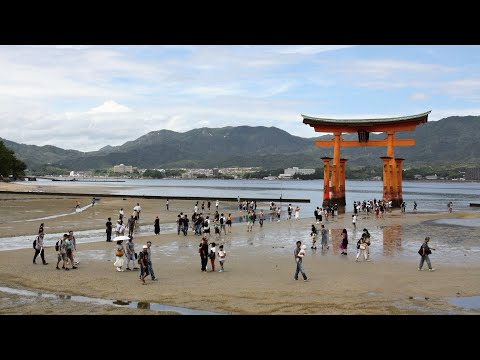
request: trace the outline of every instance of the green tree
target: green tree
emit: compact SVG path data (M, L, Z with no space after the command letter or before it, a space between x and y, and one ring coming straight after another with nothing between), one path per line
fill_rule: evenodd
M7 177L12 176L15 180L20 176L25 176L26 165L22 160L17 159L13 151L9 149L4 145L3 141L0 141L0 177Z

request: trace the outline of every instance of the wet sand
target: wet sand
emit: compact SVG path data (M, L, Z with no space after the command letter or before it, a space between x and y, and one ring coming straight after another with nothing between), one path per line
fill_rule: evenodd
M55 270L56 256L53 247L46 250L48 265L32 264L33 248L0 252L0 286L24 289L36 289L50 292L99 298L151 302L228 314L480 314L479 310L468 310L455 307L447 301L448 297L480 295L480 267L475 253L468 257L468 261L447 261L448 255L432 255L431 260L437 272L417 271L419 257L414 250L411 256L389 256L378 254L369 262L355 263L355 239L351 238L348 257L340 257L338 247L339 241L336 235L329 251L310 250L310 241L306 242L309 250L303 264L309 278L307 282L292 280L295 269L293 250L297 239L304 240L312 221L305 219L267 223L260 229L256 223L253 233L247 233L245 224L232 227L232 233L222 237L227 255L224 273L200 271L200 259L197 250L201 238L190 233L187 237L174 234L149 235L136 238L136 251L148 240L152 241L153 265L158 281L148 281L144 287L138 279L138 271L116 272L114 266L113 243L99 242L80 245L77 254L80 264L78 269L69 271ZM46 213L57 214L75 205L76 198L39 199L28 200L16 195L16 200L0 201L0 237L33 234L37 231L39 222L11 223L16 220L25 220L37 217L39 208ZM104 198L94 207L71 219L67 217L45 221L47 233L60 232L72 227L76 230L103 227L107 217L116 218L120 206L130 210L136 203L135 199L122 200ZM171 211L166 213L164 202L141 199L142 217L152 222L156 214L160 214L161 222L173 222L179 211L186 211L190 218L194 203L190 201L170 202ZM448 217L450 214L409 214L401 216L395 211L382 221L384 225L393 226L397 224L416 226L425 221ZM0 314L43 314L48 305L31 303L10 306L8 299L0 302ZM100 306L93 309L76 304L73 311L77 314L111 314L118 310ZM327 224L334 235L346 226L350 231L350 214ZM266 237L273 232L285 234L275 247L266 244ZM65 314L72 313L71 306L52 307L48 313ZM375 219L359 219L359 227L375 228ZM454 213L459 218L478 218L478 213ZM235 208L236 203L221 205L221 211ZM0 184L0 191L7 186L11 191L10 184ZM129 309L129 313L149 311ZM1 194L5 198L11 195Z

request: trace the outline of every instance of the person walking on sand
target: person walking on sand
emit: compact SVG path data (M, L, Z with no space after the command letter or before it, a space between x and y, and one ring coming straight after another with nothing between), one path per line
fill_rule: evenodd
M210 213L211 204L210 200L208 200L207 205L208 212Z
M248 210L247 217L247 232L252 232L253 230L253 212L250 210Z
M136 212L136 216L135 220L138 222L140 219L141 207L137 201L137 205L133 208L134 212Z
M300 209L298 205L295 210L295 220L298 220L299 218Z
M430 239L431 238L427 236L425 239L418 252L421 257L418 269L418 271L422 271L424 262L425 262L426 260L429 271L435 271L435 270L432 266L429 257L430 253L431 255L431 250L436 250L433 248L429 247L428 242L429 244Z
M157 280L154 273L153 268L152 262L151 247L152 244L151 241L147 241L147 245L148 261L148 269L151 276L152 281L156 281Z
M68 236L65 240L64 242L66 250L66 254L69 261L72 267L70 268L74 269L77 269L77 266L76 268L75 264L73 256L73 244L70 236Z
M133 241L133 237L130 236L129 239L126 244L126 257L127 259L126 270L131 270L129 266L130 262L131 260L132 262L133 270L138 270L138 267L136 266L135 253L134 247L135 245Z
M60 270L59 266L59 262L63 260L62 269L69 270L65 265L66 265L67 258L65 245L64 241L68 238L68 234L64 234L62 239L58 242L57 260L56 269Z
M43 265L48 265L48 264L45 259L44 254L44 236L43 227L41 227L39 231L40 231L35 240L35 253L33 259L33 264L36 264L36 259L39 254L40 254L42 261Z
M219 201L217 198L216 203L216 210L218 210L219 206Z
M357 249L356 262L358 262L358 260L359 256L363 253L366 261L370 261L368 258L367 246L366 241L366 236L364 232L359 240L358 239L357 245Z
M298 280L298 276L299 272L302 274L304 281L307 281L307 276L304 270L303 265L303 258L305 253L304 250L301 254L301 241L297 241L296 243L296 247L294 250L294 257L296 264L296 269L294 277L294 280Z
M226 252L224 250L224 245L220 245L219 248L218 254L219 258L219 261L221 268L219 271L220 272L224 272L224 264L226 256Z
M367 253L367 254L369 258L370 253L369 249L371 244L371 236L368 230L368 229L365 228L364 227L362 237L364 234L365 238L366 249Z
M356 229L356 225L357 217L354 213L352 216L352 224L354 228L355 231Z
M169 211L169 199L166 199L166 210Z
M344 229L342 231L342 242L340 247L342 250L341 254L343 255L347 255L348 237L347 231L348 230Z
M208 256L209 256L211 264L212 270L210 271L214 272L215 271L215 267L216 251L216 244L217 243L213 242L209 245L211 246L210 251Z
M327 251L329 249L328 242L328 232L324 225L322 223L321 228L321 246L323 251L326 246Z
M124 258L125 250L123 244L123 240L118 240L116 244L115 251L116 261L114 262L114 266L115 266L117 271L120 272L124 271L122 268L124 264Z
M226 219L226 224L228 227L228 233L231 233L232 221L232 217L231 213L229 213Z
M263 209L261 209L259 215L259 223L260 227L263 227L264 219L264 214Z
M199 245L198 251L200 255L201 261L201 270L202 272L206 272L206 268L208 260L208 239L204 236L202 239L201 243Z
M226 235L226 218L223 213L222 213L219 220L220 224L220 233L221 233L223 229L224 235Z
M76 257L77 248L76 247L76 239L74 235L72 230L70 230L68 234L70 242L71 242L72 246L72 257L74 261L73 264L78 266L79 262Z
M131 216L128 220L128 227L129 229L128 236L133 236L133 234L135 226L136 220L134 216L135 215L131 215Z
M145 278L147 276L150 274L149 269L149 264L148 247L147 245L143 245L142 252L139 253L139 260L141 267L141 271L140 280L142 281L142 285L146 285Z
M107 238L106 240L107 242L111 242L112 229L112 225L111 218L109 217L106 223L106 234Z
M317 234L317 230L314 224L312 224L311 228L311 232L310 237L311 235L312 244L311 249L317 249L316 244Z
M155 220L154 223L154 229L155 235L159 235L160 233L160 224L158 215L157 215Z

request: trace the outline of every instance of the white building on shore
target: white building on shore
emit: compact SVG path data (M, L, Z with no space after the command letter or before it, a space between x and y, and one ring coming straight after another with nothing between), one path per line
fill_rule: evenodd
M279 175L278 177L281 178L292 178L295 174L306 175L313 174L315 173L315 169L301 169L297 167L294 167L290 168L284 169L284 173Z

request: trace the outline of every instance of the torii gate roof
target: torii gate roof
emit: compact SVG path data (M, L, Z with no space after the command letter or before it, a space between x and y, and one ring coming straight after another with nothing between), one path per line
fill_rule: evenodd
M343 128L348 127L348 128L367 129L370 127L394 126L396 125L411 124L419 125L428 121L428 115L432 112L430 111L419 114L399 117L368 119L334 119L313 117L302 114L304 124L307 124L313 127L318 128L326 127L331 128L339 127Z

